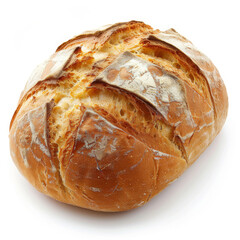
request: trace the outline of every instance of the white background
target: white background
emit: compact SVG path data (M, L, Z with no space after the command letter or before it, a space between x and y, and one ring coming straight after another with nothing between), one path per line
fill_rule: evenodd
M1 1L0 10L1 38L0 64L1 92L0 96L1 112L0 124L1 128L0 193L0 239L85 239L185 239L240 239L239 227L240 223L240 153L239 128L240 106L240 60L240 22L238 2L233 0L223 1L191 1L181 0L177 1L165 0L113 1L95 0L35 1ZM128 212L118 213L100 213L65 205L49 198L36 191L19 173L13 163L9 154L8 139L9 122L16 107L19 96L30 74L35 67L53 53L58 45L85 30L94 29L106 24L130 20L141 20L161 30L165 30L172 27L188 38L203 52L210 57L219 70L226 85L229 97L229 114L223 129L211 145L202 155L179 179L144 206Z

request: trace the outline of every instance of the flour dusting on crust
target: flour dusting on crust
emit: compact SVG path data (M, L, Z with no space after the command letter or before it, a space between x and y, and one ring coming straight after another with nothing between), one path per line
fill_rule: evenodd
M48 79L53 78L55 79L59 77L62 71L73 54L76 48L68 48L70 49L65 49L54 53L50 58L42 63L43 64L38 65L31 75L25 87L24 92L25 93L26 93L39 82Z

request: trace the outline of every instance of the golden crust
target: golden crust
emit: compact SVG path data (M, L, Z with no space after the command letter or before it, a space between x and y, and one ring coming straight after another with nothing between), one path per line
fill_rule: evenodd
M19 100L19 105L13 116L10 126L10 143L11 155L20 172L40 191L62 202L98 211L123 211L142 206L184 172L186 168L192 164L214 139L221 129L227 116L228 103L226 89L216 68L208 58L197 50L189 41L172 29L165 32L160 32L141 22L132 21L127 23L118 23L93 32L86 32L62 44L52 56L34 72Z
M115 34L117 34L121 32L126 32L131 33L131 31L136 30L140 32L142 32L148 30L152 30L152 28L144 23L139 21L132 21L128 22L125 22L108 25L100 29L99 29L92 31L87 31L77 36L62 44L58 47L56 51L59 51L64 49L71 48L78 45L86 42L90 44L95 47L103 45L106 42Z

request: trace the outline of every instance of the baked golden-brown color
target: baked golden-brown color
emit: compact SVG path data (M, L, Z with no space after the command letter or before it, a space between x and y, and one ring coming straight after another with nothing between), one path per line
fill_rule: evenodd
M186 168L192 164L214 139L221 129L227 116L228 102L225 86L217 70L210 60L196 49L189 41L172 29L164 32L153 29L142 22L132 21L108 26L103 29L84 33L62 44L52 56L35 70L22 93L10 126L10 143L11 155L17 167L35 188L53 198L66 203L98 211L123 211L143 205L183 173Z

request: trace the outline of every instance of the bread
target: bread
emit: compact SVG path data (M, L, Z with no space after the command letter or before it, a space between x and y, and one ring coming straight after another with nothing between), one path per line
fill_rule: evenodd
M99 30L84 33L62 44L51 57L34 71L24 89L10 125L10 144L11 156L19 170L37 190L59 201L93 210L111 212L129 210L143 205L177 178L194 162L213 140L221 129L227 116L228 102L226 89L217 69L208 58L196 49L192 43L172 29L163 32L152 28L142 22L132 21L111 25Z

